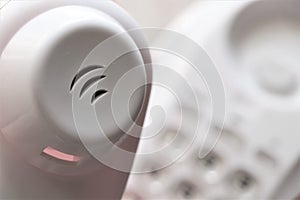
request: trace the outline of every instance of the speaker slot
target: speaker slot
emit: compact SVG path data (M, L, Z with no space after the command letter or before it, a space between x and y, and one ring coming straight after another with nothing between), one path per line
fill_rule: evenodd
M107 77L104 75L100 75L102 76L97 76L87 81L82 88L81 92L80 93L80 97L95 83L98 81L102 80L103 79Z
M76 82L86 74L90 72L95 70L105 68L102 66L96 65L93 65L86 67L78 72L73 79L70 86L70 91L72 91Z
M94 95L92 96L91 103L93 104L100 98L108 92L107 90L102 90L104 89L96 91Z

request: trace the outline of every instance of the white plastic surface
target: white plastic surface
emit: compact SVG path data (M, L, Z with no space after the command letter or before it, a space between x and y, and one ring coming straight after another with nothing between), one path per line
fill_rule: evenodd
M135 30L134 35L126 31L137 28L134 21L124 11L111 1L72 1L66 0L42 1L10 1L1 8L0 41L0 100L1 156L0 199L117 199L121 197L134 157L123 157L127 171L119 172L116 166L108 166L96 159L96 154L114 156L107 160L117 160L119 155L112 152L115 142L121 147L134 153L139 140L127 135L140 135L140 129L133 129L134 123L143 123L150 90L144 83L151 80L151 69L144 64L151 62L147 51L140 52L139 46L146 47L141 32ZM134 69L134 74L129 73Z
M191 38L206 50L208 54L216 64L225 84L227 98L225 127L222 131L222 135L213 151L203 159L198 158L197 153L200 149L200 144L196 142L185 155L171 166L151 173L137 174L131 176L124 199L294 199L300 194L299 186L300 152L299 144L300 138L299 132L300 106L299 73L300 59L299 55L300 49L300 1L200 1L195 3L182 13L178 17L168 28L179 32ZM210 113L208 100L209 96L205 90L200 88L204 96L201 117L201 126L208 126ZM146 166L150 169L172 155L163 154L152 160L136 160L136 166ZM168 110L178 109L175 104L170 105L165 102L165 94L160 94L162 98L155 101ZM139 152L146 152L160 144L161 140L154 140L152 144L140 147ZM171 117L173 121L166 130L171 130L179 122L175 115ZM218 130L223 124L216 122L211 123ZM180 62L174 69L185 69ZM189 103L187 99L183 108L188 109ZM197 116L194 110L190 109L191 116ZM162 138L170 132L160 132ZM183 138L192 133L180 133ZM214 132L210 132L209 137L215 138ZM183 75L191 72L182 70ZM194 81L195 88L200 83ZM205 133L199 132L199 136ZM179 149L173 148L174 152Z

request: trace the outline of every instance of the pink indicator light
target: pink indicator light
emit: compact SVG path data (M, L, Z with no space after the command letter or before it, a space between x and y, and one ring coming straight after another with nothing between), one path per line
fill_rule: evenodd
M45 148L42 153L45 155L49 156L56 159L63 161L75 163L80 162L78 161L82 160L82 157L77 156L64 153L49 146Z

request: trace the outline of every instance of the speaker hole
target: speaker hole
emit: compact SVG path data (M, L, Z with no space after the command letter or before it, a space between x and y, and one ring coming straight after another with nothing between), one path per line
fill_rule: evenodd
M105 68L102 66L96 65L93 65L86 67L78 72L73 79L70 86L70 91L72 91L76 82L86 74L90 72L95 70Z
M109 91L105 90L98 90L98 92L97 90L93 96L92 95L91 103L93 104L104 95Z
M87 81L82 88L81 92L80 93L80 97L94 84L98 81L102 80L103 79L107 77L104 75L100 75L102 76L97 76Z

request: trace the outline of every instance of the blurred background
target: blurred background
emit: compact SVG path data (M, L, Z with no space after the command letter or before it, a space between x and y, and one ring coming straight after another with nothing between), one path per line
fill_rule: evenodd
M300 124L300 0L275 1L246 1L154 0L115 0L137 20L142 27L153 27L166 28L177 32L192 40L204 50L215 65L223 82L226 96L226 111L225 120L215 121L210 121L213 107L209 94L209 84L208 89L202 86L205 81L194 76L190 66L173 56L152 52L154 60L170 66L178 72L196 88L202 109L198 110L192 106L189 98L183 99L180 108L168 98L168 93L155 89L156 100L152 105L159 105L166 110L170 110L171 114L167 116L167 127L159 131L158 138L150 141L142 141L139 150L139 154L166 144L171 146L168 150L150 159L137 159L135 165L136 169L142 167L147 173L132 173L123 199L216 199L296 199L300 192ZM156 166L173 156L174 152L182 151L182 143L190 138L193 133L190 128L196 119L200 121L200 127L195 134L203 139L208 129L207 140L217 140L216 146L205 156L199 156L200 147L205 148L201 140L195 142L183 156L171 165L161 168ZM185 127L177 133L176 126L182 113L178 109L184 112L184 119L188 121ZM170 74L163 74L158 70L154 72L156 82L163 80ZM179 138L175 144L168 144L173 138ZM197 54L192 48L190 54L197 58ZM177 46L184 45L179 42L169 41ZM161 36L156 34L156 41L162 41ZM149 134L147 129L144 134Z
M158 0L145 0L141 1L137 0L116 0L116 2L128 11L138 22L141 26L146 27L164 27L171 21L181 12L189 5L196 0L188 0L182 1L166 0L162 1Z

